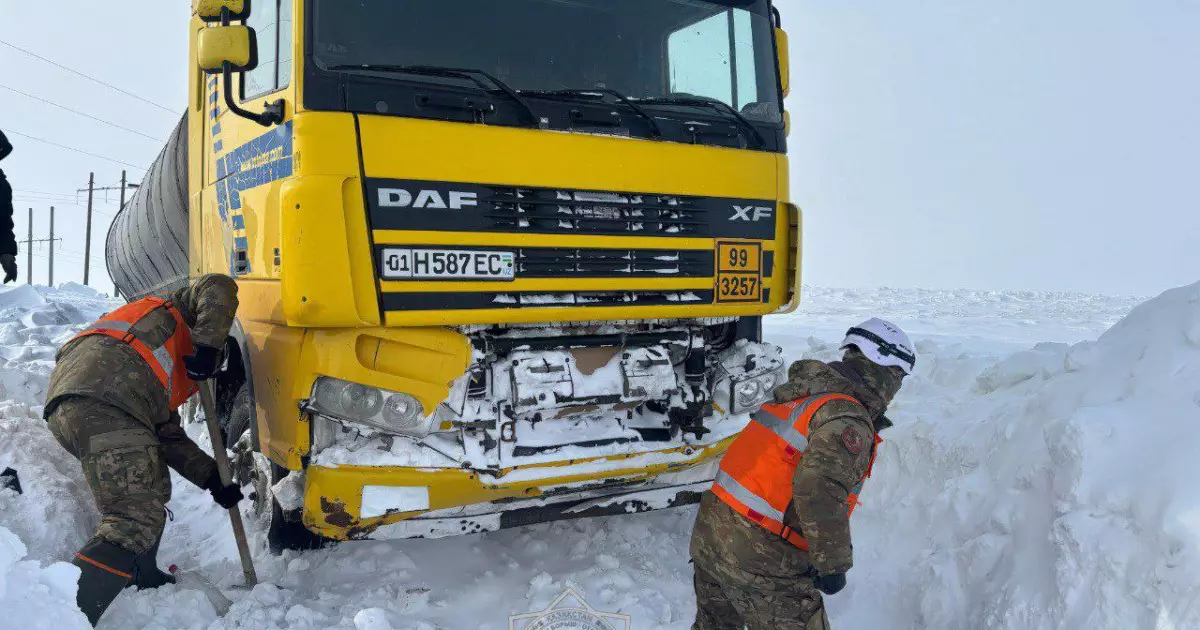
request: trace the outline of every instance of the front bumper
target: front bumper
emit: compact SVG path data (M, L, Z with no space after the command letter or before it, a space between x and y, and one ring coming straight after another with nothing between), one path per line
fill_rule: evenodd
M731 436L706 446L689 445L669 450L514 469L499 478L467 469L343 466L334 467L310 466L306 471L303 522L308 529L327 538L339 540L439 537L489 531L539 522L617 513L640 512L693 503L710 484L720 457L737 436ZM427 489L427 509L412 510L400 505L380 515L364 516L364 492L371 487Z

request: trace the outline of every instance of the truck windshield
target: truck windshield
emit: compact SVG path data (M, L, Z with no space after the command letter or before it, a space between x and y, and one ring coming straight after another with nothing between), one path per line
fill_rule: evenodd
M754 122L777 123L782 120L769 0L354 0L314 0L312 60L323 70L352 67L429 66L478 69L493 75L518 92L529 93L597 89L615 90L631 99L665 99L695 96L721 100ZM425 76L405 80L470 85L470 79Z

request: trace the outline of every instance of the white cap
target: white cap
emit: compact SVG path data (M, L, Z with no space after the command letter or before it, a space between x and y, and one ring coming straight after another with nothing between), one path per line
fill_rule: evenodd
M915 366L916 356L911 339L898 327L880 318L873 318L849 330L842 346L843 350L852 345L856 347L870 360L878 365L887 367L892 366L900 367L907 374L911 374Z

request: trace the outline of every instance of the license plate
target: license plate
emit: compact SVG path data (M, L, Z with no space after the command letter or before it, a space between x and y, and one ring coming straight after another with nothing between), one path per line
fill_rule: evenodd
M762 262L762 244L758 242L738 241L718 242L717 253L716 303L761 302L763 289Z
M493 251L437 249L387 248L382 251L381 267L383 279L452 279L509 281L515 278L515 256L513 252Z

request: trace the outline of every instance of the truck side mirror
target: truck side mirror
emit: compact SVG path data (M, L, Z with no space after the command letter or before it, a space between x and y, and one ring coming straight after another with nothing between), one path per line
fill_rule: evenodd
M220 22L224 16L224 11L228 9L228 20L244 20L250 15L250 0L193 0L193 13L200 19L206 22Z
M202 29L199 33L197 48L198 65L204 73L215 74L224 72L227 65L231 71L241 72L253 69L257 64L255 39L255 32L247 26L215 26Z
M282 123L285 117L285 104L282 99L266 104L264 111L257 113L246 110L237 103L233 93L233 74L254 69L258 63L255 30L246 26L230 26L226 15L220 26L210 26L199 31L197 42L197 63L201 70L208 74L222 74L224 101L229 112L266 127Z
M790 94L790 60L788 35L782 28L775 28L775 34L776 44L782 93L785 98Z

